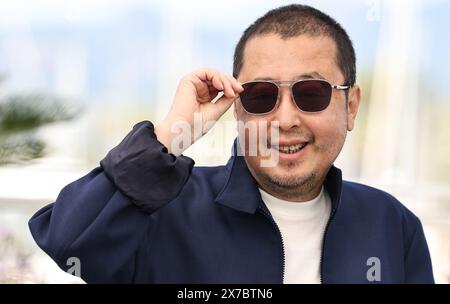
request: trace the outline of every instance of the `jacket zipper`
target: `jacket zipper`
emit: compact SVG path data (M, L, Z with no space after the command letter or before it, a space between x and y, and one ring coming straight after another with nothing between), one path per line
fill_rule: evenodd
M324 233L322 241L322 247L320 261L320 283L323 284L323 267L324 251L325 243L328 229L330 224L333 219L336 212L336 208L335 207L332 211L325 227Z
M267 217L271 222L278 232L280 238L280 242L282 250L282 271L281 284L285 283L284 282L285 270L285 252L283 238L281 232L281 231L273 218L264 208L260 206L259 208L265 217Z

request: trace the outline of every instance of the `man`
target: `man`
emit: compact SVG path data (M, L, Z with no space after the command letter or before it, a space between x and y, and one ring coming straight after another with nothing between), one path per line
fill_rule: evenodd
M360 101L360 88L356 85L355 56L352 44L346 33L336 21L316 9L301 5L291 5L272 10L259 19L245 31L235 50L233 77L207 68L183 77L178 87L171 109L163 121L155 125L148 121L137 124L126 138L101 161L101 166L63 189L55 202L37 212L28 224L37 243L66 271L70 266L69 259L78 258L82 278L88 282L215 283L433 283L433 276L428 249L420 220L388 193L359 184L342 181L341 172L333 164L344 143L347 132L353 129ZM224 167L193 167L194 161L180 153L207 131L207 122L216 120L234 104L238 122L256 124L258 147L267 142L269 154L262 148L251 154L256 144L251 141L235 141L232 157ZM188 137L188 145L174 144L180 134L172 132L172 127L181 122L189 126L183 135ZM201 116L201 132L191 132L195 127L194 113ZM211 102L220 91L224 94L217 102ZM275 161L270 165L262 165L267 158ZM251 135L247 128L239 135Z

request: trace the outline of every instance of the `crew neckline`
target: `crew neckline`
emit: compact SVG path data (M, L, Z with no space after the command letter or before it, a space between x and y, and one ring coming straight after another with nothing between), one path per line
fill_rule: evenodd
M262 200L263 200L270 212L274 215L291 218L309 218L314 217L322 213L326 207L326 195L323 185L320 192L314 199L308 201L302 202L297 202L287 201L276 197L259 188Z

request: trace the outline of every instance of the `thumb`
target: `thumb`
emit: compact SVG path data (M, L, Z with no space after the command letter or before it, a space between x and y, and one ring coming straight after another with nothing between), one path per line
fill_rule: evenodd
M217 100L214 104L210 104L216 108L217 113L219 113L219 118L230 108L233 103L237 98L237 96L229 98L224 95L222 97Z
M204 105L206 109L205 110L209 113L208 117L213 120L216 121L228 110L236 99L238 97L233 97L229 98L224 95L218 99L215 103L211 103L203 104Z

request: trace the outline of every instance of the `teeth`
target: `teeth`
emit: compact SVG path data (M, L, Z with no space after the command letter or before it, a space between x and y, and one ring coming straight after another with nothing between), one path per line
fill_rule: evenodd
M297 152L303 148L306 144L306 143L304 144L299 144L288 146L280 146L279 145L278 150L284 153L293 153Z

